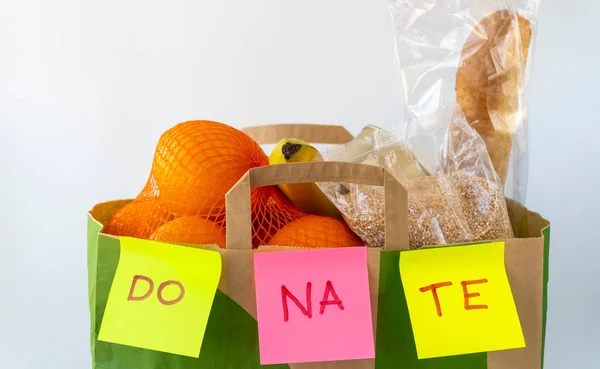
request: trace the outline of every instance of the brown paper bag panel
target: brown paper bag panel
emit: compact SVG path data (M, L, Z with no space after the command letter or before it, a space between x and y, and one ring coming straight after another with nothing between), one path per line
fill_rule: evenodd
M526 344L526 348L491 352L488 353L488 369L541 369L542 337L543 283L544 253L544 240L539 229L538 238L522 239L514 239L506 240L505 257L505 263L508 277L520 320ZM535 213L531 213L535 219Z
M550 226L550 222L542 217L540 214L529 210L525 208L527 223L528 226L525 232L522 233L522 238L535 238L540 237L542 231Z
M329 362L300 363L292 363L287 365L292 369L373 369L375 366L375 359L363 359L361 360L353 360Z
M226 195L226 232L228 249L243 249L248 250L252 249L251 236L251 217L250 188L281 184L316 182L344 182L367 185L383 186L385 194L385 249L391 250L398 249L409 249L408 234L408 224L407 191L397 180L383 168L369 165L343 162L311 162L307 163L295 163L265 166L251 169L232 187Z
M342 144L351 141L354 137L344 126L329 125L301 124L275 124L273 125L257 126L242 128L243 131L260 144L274 144L285 138L296 138L310 143L331 144Z
M541 231L551 224L539 214L531 211L517 201L507 198L506 200L508 213L510 218L514 233L516 238L523 238L540 237Z

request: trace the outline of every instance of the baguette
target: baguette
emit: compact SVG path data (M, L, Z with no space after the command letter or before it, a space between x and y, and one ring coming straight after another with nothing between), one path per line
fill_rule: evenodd
M462 51L456 79L456 92L457 100L468 122L484 140L495 170L504 186L507 177L513 137L520 125L522 101L523 76L531 40L531 24L526 18L507 10L499 10L487 16L475 27L468 38Z

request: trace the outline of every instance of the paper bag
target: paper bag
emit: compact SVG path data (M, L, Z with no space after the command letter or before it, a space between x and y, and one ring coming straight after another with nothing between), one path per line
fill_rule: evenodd
M250 169L227 194L227 249L206 245L194 245L205 249L220 252L222 259L222 271L199 356L194 358L100 341L98 337L108 298L120 257L120 239L100 232L112 214L131 200L117 200L96 205L88 214L88 269L91 345L93 368L112 369L260 368L260 364L253 262L254 253L260 252L294 250L299 248L267 246L251 250L250 189L262 186L290 183L339 181L385 187L385 248L368 248L368 269L376 358L371 359L274 365L264 366L271 368L413 368L534 369L542 366L548 273L549 223L540 216L523 208L519 210L527 214L527 222L512 225L518 238L506 241L506 269L526 341L527 348L421 360L417 359L412 329L398 267L399 254L408 248L407 192L401 185L382 168L349 163L316 162L287 164ZM315 143L344 143L353 138L343 127L295 124L246 128L246 132L261 144L275 143L282 138L298 138Z

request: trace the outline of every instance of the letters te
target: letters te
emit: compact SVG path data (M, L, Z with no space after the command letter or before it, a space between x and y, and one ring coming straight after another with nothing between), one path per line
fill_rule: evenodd
M464 310L484 309L488 309L488 306L483 304L477 305L471 305L469 300L472 298L479 297L481 296L479 292L474 292L470 293L467 286L475 284L487 283L489 281L486 279L480 279L478 280L470 280L461 282L464 300ZM438 288L452 286L452 282L448 281L446 282L436 283L428 286L422 287L418 291L423 292L431 291L435 306L438 317L442 317L442 312L441 305L437 291Z

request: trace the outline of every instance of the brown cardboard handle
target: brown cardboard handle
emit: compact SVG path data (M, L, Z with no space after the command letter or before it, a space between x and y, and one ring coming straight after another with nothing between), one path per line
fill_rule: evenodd
M310 143L323 144L343 144L349 142L355 137L343 126L331 125L301 124L275 124L271 125L255 126L243 128L242 131L248 135L261 145L266 144L274 144L285 138L296 138Z
M408 223L408 197L406 189L388 172L383 168L369 165L345 162L307 162L265 166L251 169L226 193L226 232L228 249L248 250L252 249L251 209L250 194L251 188L273 185L284 184L318 182L343 182L367 185L384 186L385 201L385 250L409 250Z

